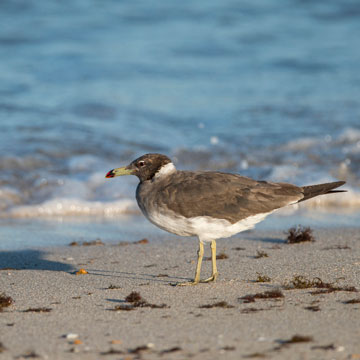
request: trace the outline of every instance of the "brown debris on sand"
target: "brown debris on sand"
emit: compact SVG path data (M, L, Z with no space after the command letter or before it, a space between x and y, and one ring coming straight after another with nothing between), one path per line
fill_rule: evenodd
M213 304L200 305L199 308L207 308L205 309L218 307L223 308L233 308L235 307L229 304L225 301L221 301Z
M322 250L349 250L352 248L347 245L342 245L338 244L338 245L331 246L322 248Z
M14 303L12 302L14 302L12 298L8 296L3 293L1 293L0 296L0 312L2 312L4 308L8 307Z
M111 348L107 351L99 353L101 354L99 355L120 355L124 354L124 352L120 350L116 350L116 349Z
M228 259L229 257L228 255L223 252L222 252L217 255L216 256L216 260L221 260ZM210 261L213 259L210 257L204 257L203 260L206 261Z
M17 359L31 359L40 358L40 354L39 356L35 351L29 351L24 354L17 357Z
M118 311L122 311L120 310L129 311L134 310L137 308L145 308L143 307L156 308L158 309L163 308L168 308L169 306L165 304L164 303L159 305L155 304L148 303L145 299L143 299L139 292L132 291L127 297L126 295L125 301L131 304L122 304L117 306L113 309L111 310Z
M125 297L125 301L131 303L136 303L144 301L139 292L132 292L127 296Z
M301 343L305 343L314 341L312 336L308 336L298 335L296 334L289 339L287 340L278 340L279 345L272 350L277 351L283 349L281 348L287 347L290 345Z
M122 287L117 285L111 284L105 289L113 290L118 289L122 289Z
M148 242L150 241L146 238L143 238L143 239L133 242L124 241L119 243L118 245L120 246L135 245L133 244L138 245L140 245L138 244L142 245L150 243Z
M51 312L52 310L52 308L40 307L38 308L29 308L25 310L22 311L25 312L29 312L44 313Z
M270 300L274 299L277 300L281 298L284 298L284 296L280 290L276 289L275 290L265 291L264 293L260 293L248 295L238 298L242 303L248 303L255 302L256 299L261 299Z
M87 270L86 270L82 268L80 269L74 273L76 274L74 275L84 275L88 274Z
M0 342L0 353L4 352L4 351L8 349Z
M312 279L308 279L304 276L300 275L295 275L291 280L283 285L283 289L287 290L298 289L305 289L312 288L325 287L328 283L324 283L321 279L317 277Z
M98 239L90 241L86 241L80 242L74 241L69 244L69 246L94 246L105 245L102 241L102 240L98 238Z
M298 227L293 227L288 230L287 234L287 238L286 240L287 244L294 244L304 242L314 242L315 240L314 236L313 235L313 230L309 227L304 227L300 225L296 226Z
M257 250L257 254L253 257L256 259L267 257L268 257L268 254L265 252L261 250Z
M330 344L328 345L316 345L311 347L312 350L336 350L336 348L334 344Z
M357 292L358 290L353 286L337 286L333 283L329 283L322 281L318 276L312 279L308 279L301 275L295 275L293 279L283 285L283 289L287 290L302 289L315 288L320 289L309 293L313 295L325 294L334 292L338 291Z
M343 301L343 304L360 304L360 298L354 298L356 299L346 300L348 301Z
M254 281L257 282L262 283L266 282L270 282L271 280L271 278L269 276L258 273L256 274L258 275L256 280Z

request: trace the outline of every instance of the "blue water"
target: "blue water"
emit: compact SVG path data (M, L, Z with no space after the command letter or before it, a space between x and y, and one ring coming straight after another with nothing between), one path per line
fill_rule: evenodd
M193 2L133 1L129 2L85 0L62 1L28 0L0 1L0 217L4 219L61 217L63 221L81 215L121 217L123 213L137 213L134 198L135 179L107 182L102 178L108 170L127 163L137 156L147 152L161 152L170 156L179 168L234 171L257 178L292 182L300 185L338 179L345 179L352 194L346 200L334 205L352 213L359 211L360 161L360 1L338 0L309 1L305 0L199 1ZM323 208L334 206L333 201L324 201Z

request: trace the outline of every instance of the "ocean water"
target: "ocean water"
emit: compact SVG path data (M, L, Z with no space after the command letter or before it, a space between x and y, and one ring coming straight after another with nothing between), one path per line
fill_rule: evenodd
M331 224L357 224L360 219L360 3L356 0L278 0L173 2L76 0L70 1L20 0L0 1L0 244L22 241L23 233L35 234L28 242L35 244L40 230L48 229L61 238L102 235L112 227L112 239L135 237L130 224L143 223L134 200L137 178L103 179L108 170L126 164L143 153L160 152L170 156L178 168L230 171L260 179L290 182L303 185L340 179L347 181L348 194L325 196L288 212L294 219Z

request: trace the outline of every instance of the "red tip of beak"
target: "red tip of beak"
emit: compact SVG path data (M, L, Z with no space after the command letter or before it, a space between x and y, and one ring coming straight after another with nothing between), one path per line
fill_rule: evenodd
M112 170L108 172L105 177L107 178L111 178L115 177L114 170Z

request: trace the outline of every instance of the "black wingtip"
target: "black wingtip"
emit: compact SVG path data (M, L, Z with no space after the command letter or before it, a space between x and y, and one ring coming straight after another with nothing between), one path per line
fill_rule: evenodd
M303 187L303 191L304 197L299 202L324 194L337 193L346 192L346 190L333 190L345 184L347 182L343 181L338 181L336 182L319 184L315 185L305 186Z

